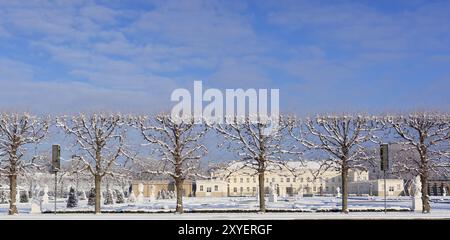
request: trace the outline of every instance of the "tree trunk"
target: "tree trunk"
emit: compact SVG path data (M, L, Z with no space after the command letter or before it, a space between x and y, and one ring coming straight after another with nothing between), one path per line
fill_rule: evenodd
M420 132L419 148L418 149L420 156L421 163L420 166L420 174L422 197L422 213L430 213L431 209L429 202L428 183L428 168L429 170L428 160L427 156L428 150L425 144L426 135L422 132Z
M265 171L259 171L258 175L259 181L259 200L260 212L264 212L266 211L265 204L265 190L264 175Z
M18 211L16 203L17 199L16 200L17 188L17 175L15 174L11 174L10 177L10 206L8 214L11 215L18 214Z
M422 204L423 210L422 208L422 213L430 213L431 209L429 201L428 188L428 172L426 172L420 175L421 180L422 192Z
M348 207L348 168L344 165L341 172L342 184L342 213L346 213L347 214L349 212Z
M177 197L176 206L176 212L181 214L182 212L183 214L183 200L182 202L183 194L183 182L184 182L182 178L177 178L175 179L176 191L176 199Z
M97 214L101 213L101 176L97 175L95 175L95 190L96 194L95 199L95 213Z

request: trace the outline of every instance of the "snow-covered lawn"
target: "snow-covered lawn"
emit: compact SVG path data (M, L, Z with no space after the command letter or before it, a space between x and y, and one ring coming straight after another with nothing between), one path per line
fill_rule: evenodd
M411 199L407 197L388 198L387 206L390 211L386 214L382 212L384 208L384 198L378 197L350 197L349 202L350 214L346 215L332 211L339 211L341 198L329 197L306 197L302 198L290 198L280 199L277 203L267 202L267 208L269 212L264 214L256 213L259 205L255 198L183 198L185 211L190 212L182 215L182 219L212 218L217 219L254 219L265 218L269 219L316 218L421 218L450 218L450 197L432 197L432 213L426 215L409 211L411 204ZM0 217L5 218L82 218L98 218L163 219L179 219L180 215L173 214L175 207L175 199L159 200L151 202L147 199L141 204L126 204L103 205L102 210L105 214L97 215L84 213L93 211L93 207L87 205L87 200L79 201L79 206L75 208L66 208L66 199L58 199L57 206L58 214L30 214L32 206L28 203L18 203L19 216L7 216L9 204L0 204ZM52 212L55 205L51 202L43 206L44 212ZM141 213L153 213L151 214L139 214ZM108 214L110 213L121 213L119 214Z

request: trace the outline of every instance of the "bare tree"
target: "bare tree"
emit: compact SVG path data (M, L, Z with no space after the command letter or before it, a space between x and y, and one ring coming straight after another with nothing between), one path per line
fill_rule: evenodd
M230 169L230 173L246 168L254 170L258 176L259 200L259 212L266 212L265 201L265 183L264 179L266 172L270 169L275 169L278 167L290 167L286 164L287 160L282 157L294 153L293 148L289 149L285 149L283 144L284 136L283 132L286 128L280 116L278 127L272 128L271 122L257 121L252 121L250 117L240 118L235 118L226 124L218 124L213 126L224 138L228 149L239 155L238 166Z
M367 165L366 161L373 159L374 155L367 151L364 144L376 141L377 137L375 136L374 132L381 129L379 122L375 117L359 116L346 116L318 116L314 118L307 118L303 121L299 119L293 119L289 131L292 137L310 150L321 150L328 156L320 162L320 170L325 171L331 168L340 171L342 180L342 213L348 213L348 173L350 169L365 169Z
M51 162L50 157L47 151L37 153L37 143L35 143L35 149L30 161L28 162L30 167L25 168L21 171L19 176L23 178L24 181L28 183L30 197L34 197L33 194L33 190L35 190L36 184L40 181L42 176L49 172L51 166Z
M173 120L170 115L160 114L153 118L146 116L141 116L137 118L136 125L140 130L143 137L151 146L153 153L159 155L160 159L158 166L154 166L155 161L152 161L153 168L144 170L146 173L157 174L163 174L171 177L175 181L177 202L176 205L176 213L183 213L183 182L187 177L200 176L199 172L200 162L201 158L207 153L207 149L201 142L207 131L206 125L196 124L193 117L182 121Z
M26 113L21 114L17 113L1 113L0 118L0 171L9 176L10 192L10 204L9 213L10 215L17 214L18 210L16 205L17 183L17 177L28 167L33 165L32 161L27 162L23 158L27 150L26 145L33 144L40 142L45 137L48 132L49 124L49 119L40 118Z
M127 163L128 158L125 141L126 135L126 128L127 122L123 116L119 114L94 114L90 115L81 114L70 117L58 117L56 121L58 126L67 134L75 139L75 143L74 147L79 151L79 154L73 156L72 160L78 163L71 166L75 169L82 170L86 170L94 177L96 194L95 205L95 213L101 213L101 187L102 179L107 175L115 175L114 169L123 166Z
M386 121L391 123L393 128L402 141L398 143L404 146L403 151L411 151L416 154L411 154L407 157L401 159L396 163L397 167L414 175L415 176L419 175L421 180L422 188L423 213L428 213L432 210L429 203L428 186L428 181L431 172L439 174L445 173L450 167L449 161L450 157L449 143L450 137L450 116L446 114L412 113L407 116L386 117Z

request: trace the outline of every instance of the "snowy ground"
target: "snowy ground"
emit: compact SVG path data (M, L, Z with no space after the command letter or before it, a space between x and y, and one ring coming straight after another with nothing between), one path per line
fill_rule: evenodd
M102 206L102 211L108 213L97 215L82 212L93 212L93 206L88 206L86 200L79 202L78 208L66 208L65 199L58 199L57 206L58 214L49 213L43 214L31 213L31 205L27 203L19 203L19 216L7 216L8 204L0 204L0 218L5 219L74 219L191 219L324 219L339 219L356 218L369 219L387 218L404 219L427 218L445 218L450 219L450 197L432 197L432 214L426 214L416 213L409 211L412 200L408 197L389 198L387 204L388 209L393 212L384 213L384 198L374 197L353 197L349 199L349 209L355 211L362 211L348 214L342 214L338 212L329 212L339 210L341 199L333 197L306 197L299 198L280 199L277 203L267 202L267 208L270 212L262 214L254 212L258 210L258 202L253 198L184 198L184 205L185 211L190 212L182 215L172 213L175 207L175 199L163 200L157 200L149 203L148 199L142 204L119 204ZM43 205L43 211L53 211L53 203ZM237 211L250 211L244 213Z

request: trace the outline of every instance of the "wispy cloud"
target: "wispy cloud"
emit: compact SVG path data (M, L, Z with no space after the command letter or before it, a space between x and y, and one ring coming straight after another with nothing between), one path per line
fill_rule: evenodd
M435 106L447 109L450 105L443 86L447 86L450 73L447 60L450 55L450 3L443 1L399 1L394 8L382 2L346 1L335 2L307 1L260 2L246 1L159 1L128 3L87 1L0 1L0 81L2 85L0 92L1 107L55 110L104 108L134 110L166 109L170 107L169 96L173 88L191 86L193 80L204 80L207 86L248 88L281 87L281 101L284 109L320 111L327 109L349 109L413 108L417 106Z

